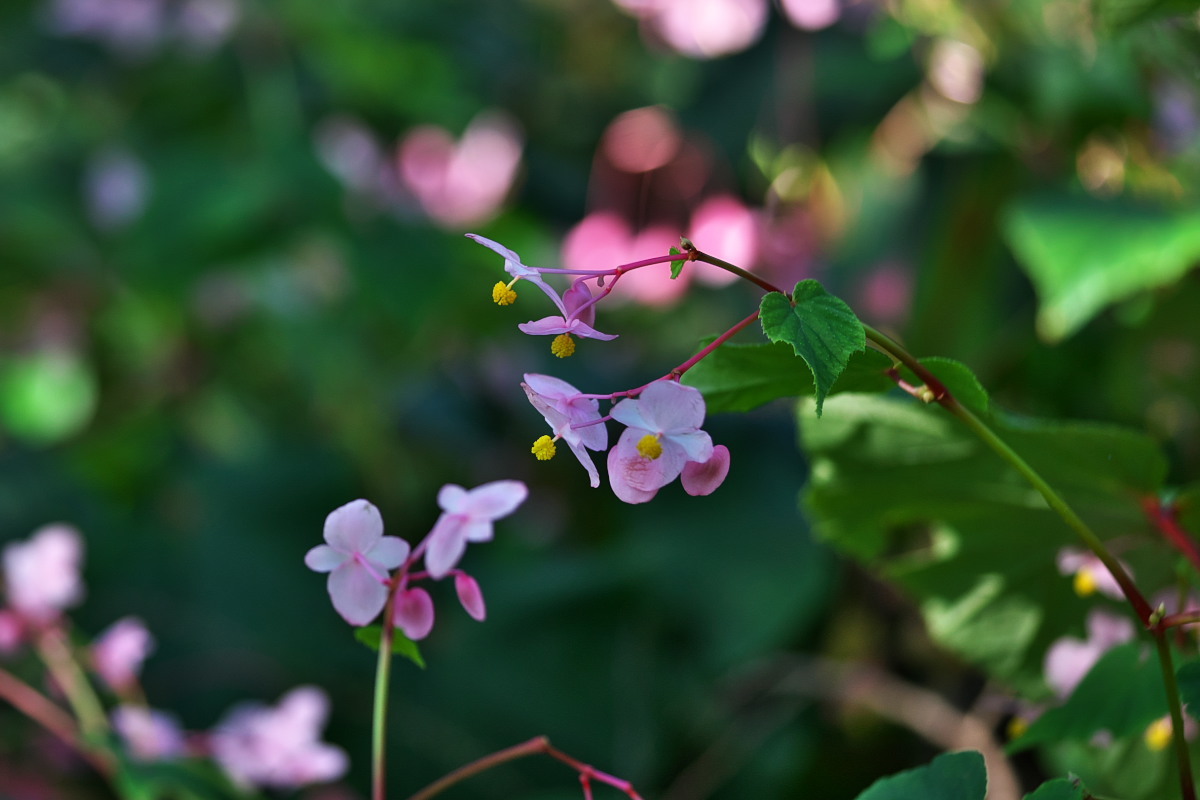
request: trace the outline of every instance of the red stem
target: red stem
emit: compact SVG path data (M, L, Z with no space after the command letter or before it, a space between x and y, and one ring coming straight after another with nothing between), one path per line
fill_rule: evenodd
M1163 504L1157 497L1149 496L1142 499L1142 506L1151 523L1166 537L1168 541L1186 557L1196 569L1200 571L1200 548L1195 541L1182 527L1178 521L1178 510L1174 505Z

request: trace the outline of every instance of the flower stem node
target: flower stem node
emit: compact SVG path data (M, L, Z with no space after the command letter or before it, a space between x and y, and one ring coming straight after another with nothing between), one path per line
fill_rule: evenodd
M517 300L517 292L511 288L517 279L507 283L499 280L494 286L492 292L492 299L497 305L502 306L512 305Z
M638 441L637 448L638 453L647 458L653 460L658 458L663 454L663 449L658 436L654 434L647 434Z
M555 337L551 345L551 351L554 356L561 358L565 358L570 356L575 352L576 346L574 339L568 333L562 333Z
M531 453L540 461L547 461L553 458L556 453L556 448L555 441L550 435L543 435L535 441L531 449Z

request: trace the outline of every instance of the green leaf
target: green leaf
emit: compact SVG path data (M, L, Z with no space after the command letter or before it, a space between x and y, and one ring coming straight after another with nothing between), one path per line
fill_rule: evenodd
M408 659L422 669L426 666L417 644L407 637L399 628L393 630L392 653ZM380 625L372 625L356 629L355 638L373 650L378 651L382 640L382 629Z
M987 778L983 755L974 751L941 754L929 764L880 779L858 796L857 800L948 800L984 800L987 788Z
M670 273L671 280L673 280L678 278L687 260L684 259L670 261L671 268ZM672 246L669 251L669 255L681 255L682 251L679 248Z
M1185 710L1194 718L1200 719L1200 661L1192 661L1180 666L1176 673L1181 699L1186 708Z
M1045 651L1056 637L1082 634L1088 603L1074 594L1069 577L1059 574L1055 560L1060 549L1081 546L1074 534L1022 477L942 408L899 397L842 393L829 398L821 421L811 417L811 401L801 401L798 418L802 446L810 458L811 474L804 498L818 536L898 582L918 604L934 639L997 677L1026 683L1028 690L1045 691L1040 675ZM1145 586L1168 585L1172 579L1170 564L1145 518L1138 498L1157 490L1165 476L1166 463L1151 438L1114 427L1075 423L1050 424L993 410L991 427L1063 496L1103 539L1147 536L1151 545L1130 550L1125 556ZM934 367L949 379L950 371Z
M1025 795L1024 800L1086 800L1090 796L1086 789L1078 778L1055 778L1044 783L1031 793Z
M1038 331L1047 341L1066 339L1107 306L1140 292L1176 282L1200 259L1200 209L1172 211L1124 202L1091 200L1061 196L1045 196L1026 199L1008 211L1004 230L1015 255L1033 282L1039 298Z
M919 360L921 364L930 370L958 400L977 414L987 417L989 409L989 399L986 391L972 371L965 365L955 360L942 357L930 357ZM910 382L919 380L910 370L904 367L901 371L903 377Z
M763 343L759 344L724 344L698 363L683 376L682 382L698 389L704 395L708 413L748 411L778 398L810 395L815 391L812 372L801 365L790 346L785 343ZM868 349L852 354L846 367L829 392L884 392L894 387L894 382L883 373L893 365L889 357L877 351Z
M1087 740L1100 730L1107 730L1116 738L1142 734L1147 726L1166 712L1161 673L1156 657L1143 643L1134 641L1111 649L1096 663L1064 704L1047 711L1035 720L1028 730L1009 745L1009 751L1016 752L1040 743L1067 740Z
M760 319L764 333L773 342L787 342L809 367L814 379L817 417L821 415L824 401L838 377L845 368L852 353L864 350L866 346L865 333L853 311L840 299L827 293L816 280L806 279L796 285L790 302L784 295L774 292L764 295L760 305Z

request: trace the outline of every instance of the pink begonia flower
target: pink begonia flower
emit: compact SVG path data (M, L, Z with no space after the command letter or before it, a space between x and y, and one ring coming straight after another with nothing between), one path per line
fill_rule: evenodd
M562 380L550 376L527 373L521 385L531 403L542 415L553 431L555 439L562 439L587 471L593 488L599 487L600 481L598 472L587 450L604 451L608 445L608 433L606 427L600 422L599 401L593 398L585 398L576 388Z
M458 572L455 577L455 586L457 595L463 607L471 617L480 622L484 621L486 617L486 608L482 593L478 583L474 578L463 572Z
M608 458L610 483L618 497L628 502L643 502L651 498L657 490L679 476L687 462L706 463L713 455L714 447L708 434L699 429L705 419L704 399L698 390L669 380L660 380L651 384L635 399L625 399L614 405L611 411L612 418L627 426Z
M1047 651L1044 663L1045 680L1052 690L1062 699L1070 695L1104 653L1117 645L1131 640L1135 633L1133 623L1127 618L1096 609L1090 612L1087 619L1088 637L1086 641L1071 637L1058 639Z
M617 4L640 18L647 31L679 53L695 58L707 59L735 53L747 48L761 36L767 22L768 6L766 0L636 0L615 0Z
M231 709L211 733L210 744L213 758L235 783L244 787L254 786L279 789L291 789L314 783L334 780L344 775L348 767L348 756L339 748L319 741L319 736L328 714L328 697L317 687L299 687L286 694L275 708L256 704L244 704Z
M785 15L792 24L804 30L815 31L829 26L836 22L840 16L841 12L839 0L780 0Z
M76 604L82 599L84 590L80 575L80 564L83 554L83 541L78 531L69 525L55 524L42 527L34 532L27 542L13 542L5 546L3 553L4 583L10 607L25 619L39 623L53 621L63 609Z
M434 623L434 605L432 599L426 590L418 587L400 591L397 595L393 612L393 624L401 630L411 641L418 641L429 635Z
M92 663L97 673L114 691L121 692L132 687L136 683L144 660L154 649L155 641L141 620L134 617L125 617L114 623L97 637L91 648Z
M730 458L728 449L723 445L715 445L711 456L707 461L701 462L690 461L684 465L681 475L681 483L685 491L691 496L705 496L712 493L722 484L728 473L730 465Z
M1060 574L1074 576L1074 590L1081 596L1087 596L1097 591L1106 596L1118 600L1124 600L1124 594L1120 586L1104 564L1095 554L1089 551L1068 547L1059 551L1056 561ZM1128 566L1121 562L1126 571L1132 576L1132 572Z
M545 293L564 316L568 313L562 299L554 288L545 282L538 269L523 264L518 254L494 241L476 234L468 233L466 237L494 251L504 258L504 270L516 279L526 280L533 284Z
M123 740L133 761L151 762L175 759L185 754L185 737L183 729L175 718L167 713L139 706L120 705L111 711L111 720L113 727Z
M358 499L329 513L325 523L324 537L327 544L314 547L305 556L305 564L316 572L329 572L328 590L335 609L350 625L361 626L369 623L382 611L387 599L387 571L402 565L410 552L409 544L400 538L383 535L384 525L378 509L366 500Z
M438 502L443 511L426 540L425 565L431 577L439 579L448 573L457 563L465 550L467 542L487 541L493 539L493 522L513 512L527 498L528 490L523 482L512 480L502 480L484 484L469 491L458 485L447 484L439 491Z
M523 142L521 130L512 118L500 112L483 112L470 122L458 143L446 130L430 125L421 126L409 132L397 148L397 165L401 180L417 199L425 212L433 221L445 227L453 228L485 222L496 215L513 185L520 164Z

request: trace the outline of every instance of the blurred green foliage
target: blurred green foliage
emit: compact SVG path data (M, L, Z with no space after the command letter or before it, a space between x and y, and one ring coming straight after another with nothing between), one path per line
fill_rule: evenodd
M590 392L630 388L663 373L758 304L752 291L696 289L676 308L611 311L617 343L587 343L564 365L514 327L537 313L527 292L516 311L489 304L497 259L431 219L407 195L353 186L322 147L339 123L369 132L391 172L396 141L419 125L438 124L457 137L482 109L506 109L525 131L521 181L503 211L479 230L540 265L555 263L563 231L610 198L596 190L597 143L618 112L662 103L712 155L704 190L732 192L804 244L791 263L917 351L968 362L1000 406L1032 415L1114 421L1147 431L1169 454L1169 483L1200 482L1200 281L1194 268L1200 145L1200 33L1193 4L1124 0L988 3L921 0L846 3L839 23L815 33L794 29L776 12L754 46L720 60L689 60L639 36L638 24L606 0L242 1L226 37L204 46L176 31L147 45L67 31L49 0L17 0L0 5L0 541L17 540L48 520L72 521L86 534L88 601L74 616L82 640L126 613L143 617L159 642L143 676L150 699L201 731L237 699L274 700L294 684L317 683L333 695L330 738L352 752L351 788L365 791L373 658L329 607L322 578L302 566L328 511L358 496L379 504L390 533L416 542L435 521L437 487L514 477L529 482L533 499L465 562L488 597L488 623L474 624L444 587L424 671L397 661L389 768L397 791L413 790L463 762L538 734L657 797L854 796L877 777L929 759L935 749L899 727L807 700L773 697L760 671L798 652L879 662L965 706L979 693L980 678L927 641L910 603L813 542L796 506L805 471L787 406L712 418L709 429L734 455L728 484L708 499L667 490L648 507L624 507L565 459L538 465L526 453L543 426L516 386L522 372L552 372ZM520 763L460 788L447 797L577 797L576 779L557 764ZM40 738L9 708L0 708L0 782L56 773ZM881 266L894 265L912 299L892 314L867 291ZM59 796L107 796L86 774L64 773ZM656 213L629 199L620 210L645 225ZM772 399L770 391L727 402L730 410Z

